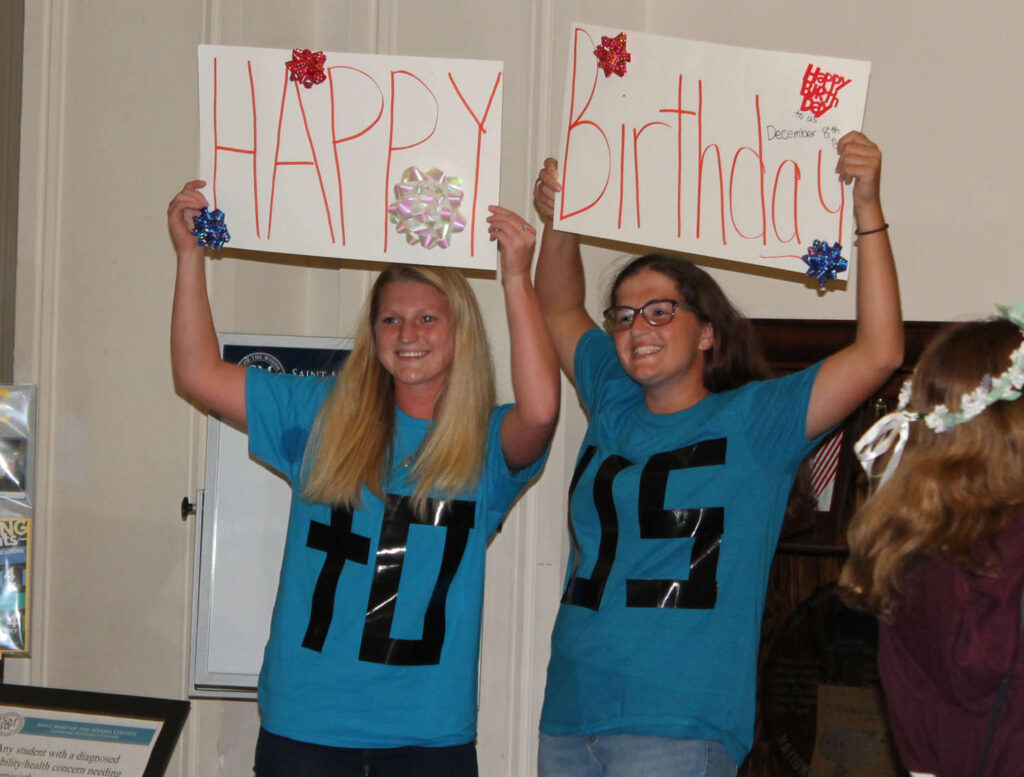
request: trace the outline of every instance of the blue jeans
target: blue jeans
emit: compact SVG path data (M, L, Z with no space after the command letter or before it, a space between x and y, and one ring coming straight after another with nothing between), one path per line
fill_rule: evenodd
M254 771L257 777L418 777L478 777L475 743L446 747L408 747L369 749L331 747L298 741L276 735L261 728L257 741Z
M716 741L621 734L565 736L549 736L541 733L538 758L539 777L736 777L737 766L724 745Z

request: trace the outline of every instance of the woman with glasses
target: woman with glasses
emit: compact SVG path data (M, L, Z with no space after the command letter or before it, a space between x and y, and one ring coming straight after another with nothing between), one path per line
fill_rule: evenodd
M679 257L652 254L630 261L613 282L603 333L584 309L584 275L577 236L553 230L552 222L558 165L549 158L537 181L536 204L545 224L536 277L536 290L564 372L575 382L590 421L570 487L571 552L563 598L555 625L541 725L539 777L649 777L734 774L752 744L757 652L767 579L788 495L799 464L823 436L878 388L902 361L903 345L898 285L879 193L881 153L863 134L853 132L840 139L837 172L844 184L851 183L859 236L856 340L819 364L782 378L767 381L750 326L707 273Z

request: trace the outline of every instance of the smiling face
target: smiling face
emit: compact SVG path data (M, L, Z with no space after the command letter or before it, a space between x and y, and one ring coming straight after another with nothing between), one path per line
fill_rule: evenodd
M390 282L380 290L376 316L374 322L374 336L378 358L382 366L394 379L396 405L414 417L429 418L434 403L449 374L455 353L455 320L448 298L435 287L427 283L412 280Z
M642 315L637 315L631 328L614 334L614 342L619 360L628 375L643 387L648 407L655 413L675 412L692 406L708 393L703 384L704 354L713 344L712 324L700 322L696 315L686 307L678 307L670 323L655 327L651 326ZM639 308L652 300L665 299L683 302L675 282L663 273L650 269L645 269L621 281L616 293L615 304Z

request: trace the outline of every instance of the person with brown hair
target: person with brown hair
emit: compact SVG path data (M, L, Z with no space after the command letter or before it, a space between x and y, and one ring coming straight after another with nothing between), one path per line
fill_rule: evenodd
M1019 645L1024 587L1024 402L1017 401L1024 386L1024 307L1002 310L999 318L954 325L939 333L924 353L901 394L899 410L880 419L857 443L856 450L870 477L878 461L886 463L876 489L854 517L849 530L850 556L840 576L840 594L849 605L873 612L880 617L879 662L892 728L904 765L915 774L956 777L1024 775L1024 656Z
M406 777L476 777L477 670L486 547L514 500L541 469L559 412L559 368L530 277L535 232L520 216L492 205L488 232L501 248L501 276L511 341L511 373L515 404L495 407L494 377L482 317L469 284L456 269L391 264L376 279L359 324L354 346L337 379L279 375L222 361L206 289L204 252L191 232L192 219L207 205L200 180L187 183L168 206L168 221L178 260L171 326L171 354L175 383L182 393L248 433L250 453L285 475L292 484L292 501L280 580L258 688L261 722L254 769L258 777Z
M897 279L880 198L881 155L876 145L858 132L840 139L837 172L843 183L851 183L859 237L856 340L818 365L782 378L763 381L750 326L707 273L679 257L655 254L634 259L617 275L604 316L604 334L585 310L583 266L577 236L555 230L552 223L558 169L549 159L539 176L535 199L545 224L536 277L537 292L564 371L575 383L590 420L569 492L572 548L562 602L555 625L540 728L539 769L541 777L679 777L734 775L752 743L757 655L767 579L790 489L800 463L825 433L863 402L903 360L903 337Z

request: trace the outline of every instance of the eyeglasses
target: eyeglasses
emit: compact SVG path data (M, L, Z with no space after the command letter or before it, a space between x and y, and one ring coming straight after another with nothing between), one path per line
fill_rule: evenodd
M673 300L660 299L648 301L640 308L636 308L620 305L610 307L603 312L604 319L609 330L615 332L627 331L632 327L638 313L642 315L645 320L650 326L655 327L666 325L672 321L677 308L689 309L683 303Z

